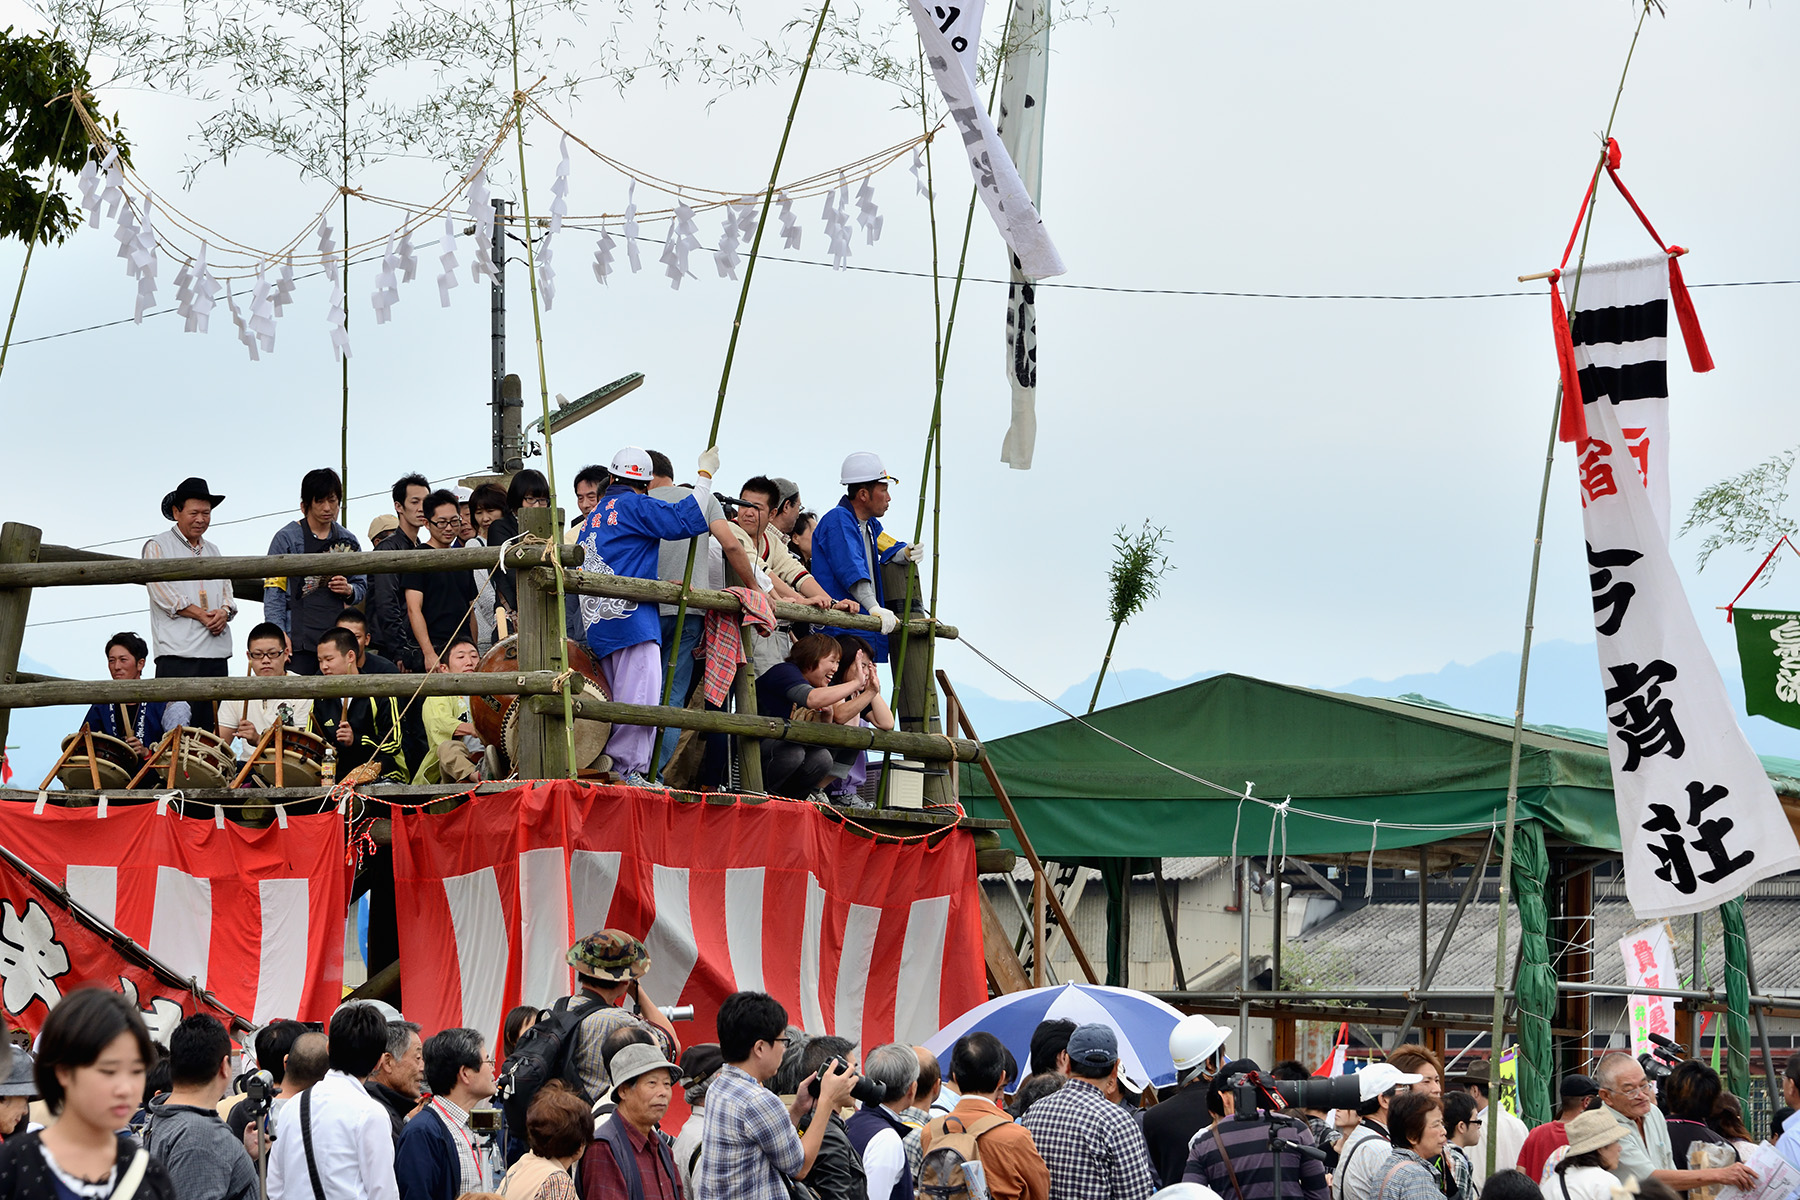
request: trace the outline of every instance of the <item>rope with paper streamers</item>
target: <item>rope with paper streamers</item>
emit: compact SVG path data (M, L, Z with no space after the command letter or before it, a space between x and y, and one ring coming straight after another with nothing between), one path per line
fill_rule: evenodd
M352 256L377 250L426 228L436 219L453 215L460 201L472 191L485 193L485 169L510 133L523 106L604 165L631 181L676 198L672 206L640 209L631 201L621 211L571 215L556 212L542 221L574 224L678 221L718 210L739 207L762 196L763 188L723 189L669 180L606 154L559 121L526 92L518 92L470 170L443 194L425 203L371 194L358 187L336 187L313 218L271 250L241 241L167 203L136 168L117 157L114 144L78 94L72 97L75 110L98 154L82 172L82 189L91 227L99 227L99 201L107 206L107 217L130 215L130 227L142 231L148 218L154 246L177 261L194 262L194 253L163 230L168 226L189 242L203 242L209 256L224 252L218 279L226 283L253 276L259 267L333 266ZM775 191L782 206L783 234L799 228L787 206L799 200L836 197L835 216L826 216L827 226L861 224L871 245L879 236L880 216L872 201L871 178L913 154L915 172L924 146L938 132L934 129L828 169L781 184ZM328 250L300 248L309 236L329 224L328 210L345 192L364 202L404 213L400 225L373 238ZM863 185L855 195L858 212L850 213L851 184Z

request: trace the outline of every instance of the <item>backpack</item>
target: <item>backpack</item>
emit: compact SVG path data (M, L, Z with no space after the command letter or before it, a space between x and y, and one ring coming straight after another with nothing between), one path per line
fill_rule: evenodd
M952 1114L936 1121L931 1147L922 1159L916 1192L933 1200L986 1200L988 1193L980 1167L979 1138L993 1129L1010 1122L1010 1118L1001 1114L993 1114L969 1122ZM951 1123L956 1124L957 1132L951 1132Z
M594 1012L601 1001L591 996L563 997L522 1035L500 1070L503 1115L509 1128L520 1133L526 1128L526 1119L532 1100L551 1079L560 1079L577 1095L590 1102L575 1073L572 1058L574 1036L582 1021Z

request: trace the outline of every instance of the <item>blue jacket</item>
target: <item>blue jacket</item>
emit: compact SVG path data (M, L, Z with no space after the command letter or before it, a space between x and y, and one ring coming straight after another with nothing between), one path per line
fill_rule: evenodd
M615 484L608 489L582 526L579 541L585 552L585 571L651 580L658 579L661 541L691 538L708 532L707 518L693 494L674 504L647 496L626 485ZM646 642L660 643L660 619L657 605L604 597L582 597L582 612L588 646L596 659L602 659L616 651Z
M293 604L300 598L294 592L303 582L302 578L270 577L264 580L263 604L265 620L274 623L288 633L293 634L291 614ZM280 528L272 539L268 551L269 555L305 553L306 535L303 520L295 520ZM368 577L364 575L347 576L352 588L352 595L342 602L342 606L360 604L368 592ZM330 538L333 542L346 544L353 549L360 549L360 543L353 533L334 522L331 528ZM294 649L312 650L312 643L303 647L297 638Z
M882 525L872 516L867 523L870 544L876 547L876 563L871 564L850 500L846 495L838 505L821 516L813 533L812 572L814 578L833 600L855 599L850 588L859 580L871 580L878 602L884 607L889 607L878 566L892 560L904 548L904 543L897 542L881 550ZM861 632L861 636L870 642L876 662L887 662L887 638L877 632Z
M845 1131L859 1156L865 1155L869 1143L882 1129L892 1129L903 1142L912 1129L880 1104L866 1104L845 1121ZM910 1171L902 1169L891 1190L889 1197L870 1196L867 1200L914 1200L915 1192L914 1181Z
M120 717L120 705L100 703L91 705L84 717L84 723L94 732L122 739L134 734L144 747L154 747L173 726L187 724L191 718L190 704L184 702L151 701L136 705L134 715L135 729L123 729ZM176 709L172 719L168 710L172 707Z
M406 1123L395 1152L394 1171L401 1200L455 1200L462 1192L461 1166L452 1133L434 1111L423 1111Z

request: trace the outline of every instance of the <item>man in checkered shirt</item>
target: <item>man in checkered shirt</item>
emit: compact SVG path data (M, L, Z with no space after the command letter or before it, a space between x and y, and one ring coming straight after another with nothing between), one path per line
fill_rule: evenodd
M814 1120L803 1136L795 1128L816 1102L803 1083L791 1107L763 1085L779 1069L788 1042L786 1009L771 997L761 992L737 992L726 999L717 1018L720 1052L725 1060L708 1089L701 1153L693 1175L694 1200L788 1200L784 1178L804 1179L811 1170L830 1121ZM830 1113L849 1101L856 1079L854 1072L842 1069L823 1075L817 1104Z
M1119 1070L1117 1039L1112 1028L1095 1024L1080 1026L1071 1034L1067 1049L1070 1066L1070 1083L1033 1104L1021 1118L1050 1170L1050 1200L1147 1200L1159 1187L1138 1122L1127 1110L1108 1100L1101 1089Z

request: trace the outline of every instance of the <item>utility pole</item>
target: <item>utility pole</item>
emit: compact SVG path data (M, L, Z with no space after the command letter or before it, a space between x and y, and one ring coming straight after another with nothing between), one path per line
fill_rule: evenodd
M507 376L505 362L505 316L506 226L509 202L498 198L491 201L495 210L491 253L494 269L491 293L492 376L491 380L492 470L495 475L508 475L521 469L523 462L523 444L521 428L523 403L521 383L517 376Z

